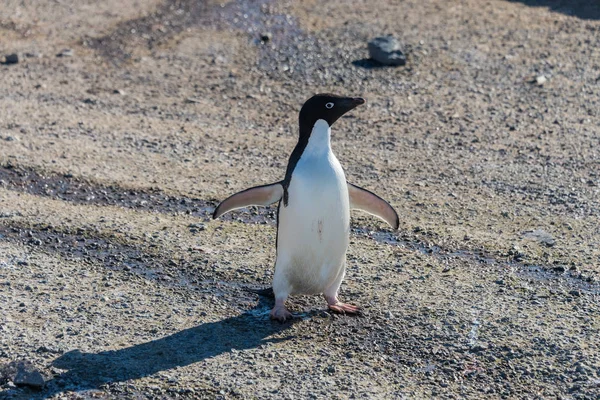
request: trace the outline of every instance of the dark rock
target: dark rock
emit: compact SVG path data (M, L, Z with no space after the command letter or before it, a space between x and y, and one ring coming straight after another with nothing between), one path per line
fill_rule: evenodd
M392 35L382 37L378 37L368 42L369 56L374 60L384 65L397 66L406 64L406 58L402 50L399 42Z
M5 59L4 64L15 64L19 63L19 59L18 54L14 53L15 54L10 54L5 56Z
M566 266L562 265L559 265L552 268L554 272L560 273L564 273L567 269Z
M488 346L489 347L486 343L480 343L471 347L471 351L475 353L484 351L488 350Z
M265 32L261 34L260 39L263 42L269 42L272 38L272 34L269 32Z

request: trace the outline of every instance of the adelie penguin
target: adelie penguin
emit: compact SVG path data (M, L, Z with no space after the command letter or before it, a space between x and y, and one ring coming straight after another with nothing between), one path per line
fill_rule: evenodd
M373 193L347 182L344 172L330 145L331 126L343 115L356 107L365 103L364 99L338 96L330 94L317 94L304 103L299 115L299 140L289 159L284 180L275 183L250 188L235 194L223 201L214 211L213 218L217 218L229 211L253 205L268 205L279 201L277 228L276 259L273 286L275 305L270 314L271 318L283 321L293 316L284 305L288 296L294 294L323 294L330 310L340 313L359 313L359 307L340 302L338 292L345 273L347 248L349 244L350 222L350 209L357 209L365 211L382 219L396 230L399 224L398 215L388 203Z

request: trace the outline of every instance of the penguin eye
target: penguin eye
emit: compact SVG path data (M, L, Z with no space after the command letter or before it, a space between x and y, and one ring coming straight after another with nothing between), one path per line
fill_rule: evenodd
M325 106L327 109L330 109L334 107L334 103L332 102L327 103Z

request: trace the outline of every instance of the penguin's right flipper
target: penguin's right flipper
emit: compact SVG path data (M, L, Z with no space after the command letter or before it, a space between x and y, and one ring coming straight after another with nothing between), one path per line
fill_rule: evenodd
M254 205L266 206L278 201L282 198L284 192L282 182L276 182L276 183L254 187L237 193L229 197L219 204L213 214L213 220L224 214L232 210Z
M388 223L393 229L398 229L399 225L399 218L397 213L389 203L373 193L367 190L347 182L351 209L360 209L381 219Z

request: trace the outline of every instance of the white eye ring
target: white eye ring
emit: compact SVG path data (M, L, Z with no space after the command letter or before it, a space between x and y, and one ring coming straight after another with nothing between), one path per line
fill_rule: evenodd
M334 107L334 103L332 102L327 103L325 106L327 109L330 109Z

